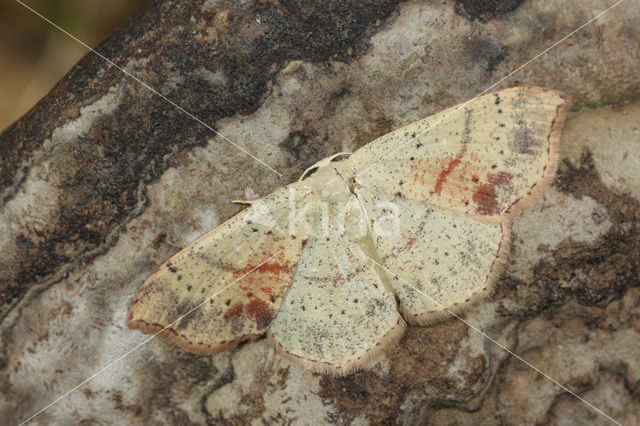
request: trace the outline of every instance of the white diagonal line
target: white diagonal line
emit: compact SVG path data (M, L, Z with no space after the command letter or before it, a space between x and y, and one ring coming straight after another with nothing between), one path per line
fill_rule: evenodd
M490 90L519 71L569 38L626 0L618 0L618 1L597 15L569 33L518 67L496 82L489 86L480 93L471 99L464 102L456 106L451 112L429 126L421 132L416 134L416 137L426 132L432 128L438 125L465 106L485 94ZM413 142L415 138L411 138L395 149L378 159L362 170L356 173L356 177L365 172L375 165L389 156L397 152Z
M221 133L179 105L175 102L168 98L109 59L50 20L32 8L25 4L20 0L14 0L59 30L111 65L115 67L129 77L156 95L160 97L171 105L223 139L265 167L269 169L282 178L282 174Z
M156 337L161 333L171 327L183 318L190 314L215 297L245 277L258 269L263 265L280 254L284 252L284 250L278 252L269 258L241 276L217 292L207 298L202 302L184 314L175 319L175 320L137 345L132 348L128 351L109 363L101 369L90 376L33 414L28 418L19 423L19 426L23 425L31 420L91 380L112 366Z
M385 270L404 284L410 287L452 316L456 318L472 329L498 346L523 363L542 375L550 381L558 386L587 405L599 414L600 414L616 424L622 426L622 424L611 417L578 395L546 373L542 371L509 349L504 345L482 331L480 329L464 319L459 315L451 311L446 307L405 280L397 274L393 272L383 265L376 261L366 254L362 253L367 259Z

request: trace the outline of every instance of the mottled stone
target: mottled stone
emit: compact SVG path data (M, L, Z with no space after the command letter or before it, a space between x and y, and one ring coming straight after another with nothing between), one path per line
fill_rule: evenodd
M297 423L565 424L606 423L606 419L459 321L451 320L429 327L410 327L402 341L359 373L343 378L314 375L289 365L261 340L212 357L188 355L166 342L125 328L125 314L140 284L159 263L242 208L230 201L261 196L296 179L305 168L331 153L352 150L386 132L477 95L609 6L611 2L512 1L504 2L256 2L158 0L98 47L99 52L227 137L223 139L93 54L87 55L34 109L0 135L0 384L0 419L22 420L131 349L139 347L38 417L39 423ZM638 423L640 296L639 170L640 74L640 3L629 0L491 89L529 83L564 91L573 97L573 118L568 121L562 143L562 163L554 184L514 225L514 252L494 296L465 315L466 320L626 425ZM281 177L233 145L229 140L281 173Z

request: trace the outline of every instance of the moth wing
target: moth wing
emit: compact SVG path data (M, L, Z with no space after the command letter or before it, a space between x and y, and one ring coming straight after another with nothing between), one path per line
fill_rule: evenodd
M399 193L407 199L426 201L435 207L449 209L457 214L489 221L501 221L503 216L517 212L530 201L548 184L556 169L559 137L568 104L568 97L560 92L534 87L516 87L485 95L389 133L356 151L349 159L349 165L356 175L356 183L365 187L388 188L391 194Z
M489 294L509 250L509 229L507 224L480 221L443 209L438 209L424 202L406 199L370 188L356 190L372 223L372 238L378 260L390 274L390 283L396 293L400 311L409 323L424 324L432 322L447 315L443 307L461 312L467 305Z
M486 294L492 289L509 248L509 216L531 201L549 183L557 164L557 145L568 102L567 97L561 93L534 87L508 89L483 96L390 133L356 151L349 160L348 166L357 173L354 189L365 205L372 222L372 235L381 264L402 279L393 277L390 282L397 293L400 309L410 322L427 323L444 315L442 307L462 309L474 299ZM395 206L398 221L395 229L385 229L380 221L389 220L390 206ZM405 284L402 280L409 281L415 288Z
M376 355L385 345L398 340L402 334L405 324L397 310L395 300L384 271L378 269L368 258L371 254L365 255L371 248L367 242L368 234L359 235L357 218L351 223L347 220L343 230L339 230L334 215L331 220L323 226L318 220L316 230L302 253L294 280L295 284L288 292L278 313L267 334L279 351L295 363L317 372L345 375Z
M128 313L127 326L149 333L159 332L192 352L210 354L232 347L242 341L262 335L270 325L292 283L299 256L305 243L307 229L296 221L290 230L290 209L298 209L298 217L314 217L316 213L307 202L312 191L303 184L298 183L278 190L257 202L211 231L169 259L145 281L134 300Z

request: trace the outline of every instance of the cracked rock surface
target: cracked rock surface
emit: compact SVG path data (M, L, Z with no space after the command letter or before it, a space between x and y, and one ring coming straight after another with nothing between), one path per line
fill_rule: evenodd
M392 130L475 96L611 5L608 1L573 2L532 0L503 2L291 1L157 0L98 47L100 53L228 138L224 139L93 54L88 54L37 106L0 136L0 419L23 420L149 337L125 327L125 314L141 283L162 261L243 208L230 201L260 197L297 178L308 166L333 153L352 150ZM563 90L574 99L562 139L560 167L553 185L515 221L511 259L493 297L467 312L464 319L622 424L640 424L640 102L640 0L628 0L491 89L527 84ZM161 339L150 340L37 417L35 424L119 423L202 424L220 423L433 424L609 424L606 418L460 321L451 320L429 327L409 327L403 340L360 372L340 379L293 368L262 339L212 357L190 355Z

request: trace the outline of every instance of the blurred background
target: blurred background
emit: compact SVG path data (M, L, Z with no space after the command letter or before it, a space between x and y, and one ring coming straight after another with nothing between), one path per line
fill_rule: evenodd
M87 49L14 0L0 0L0 132L19 118L38 102L73 66L78 60L88 53ZM95 47L115 29L123 24L151 0L20 0L25 4L32 8L90 46Z

